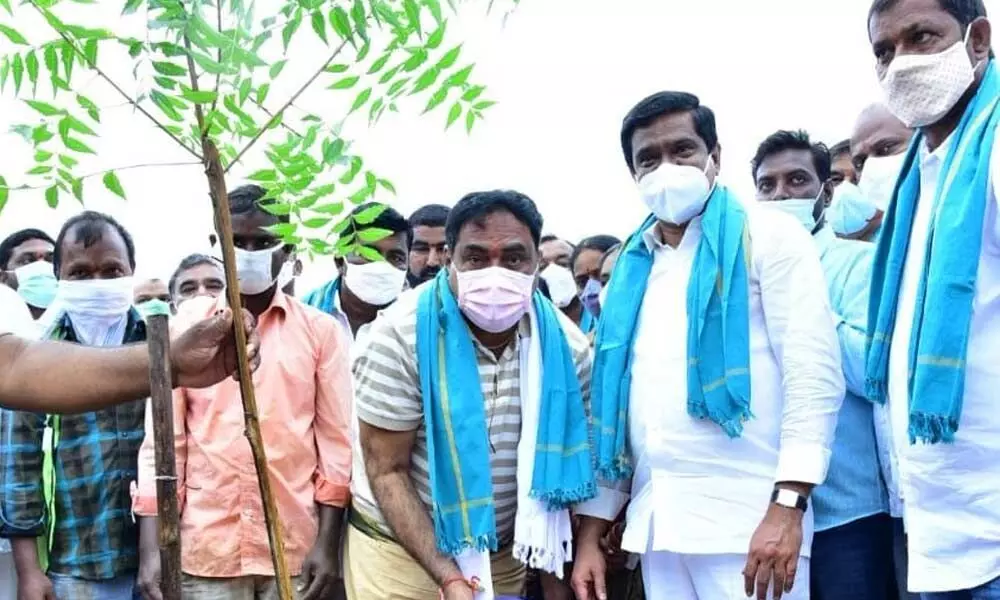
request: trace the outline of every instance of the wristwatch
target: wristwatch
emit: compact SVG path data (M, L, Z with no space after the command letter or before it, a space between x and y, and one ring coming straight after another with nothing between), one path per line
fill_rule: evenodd
M771 496L771 502L780 506L793 509L797 509L806 512L808 505L808 498L792 490L780 488L775 488Z

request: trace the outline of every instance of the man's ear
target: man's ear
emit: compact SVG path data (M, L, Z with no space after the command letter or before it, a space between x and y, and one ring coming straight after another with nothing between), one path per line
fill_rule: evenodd
M824 208L828 208L831 206L834 192L834 188L831 180L828 179L823 185L822 193L823 195L823 204Z
M716 170L716 178L721 171L721 144L717 143L711 154Z
M971 48L973 55L974 66L978 63L987 60L991 52L991 23L987 18L981 17L970 24L969 36L971 41Z

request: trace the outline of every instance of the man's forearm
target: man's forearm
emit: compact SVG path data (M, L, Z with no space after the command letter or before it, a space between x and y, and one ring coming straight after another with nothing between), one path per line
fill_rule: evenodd
M83 412L145 397L149 395L149 358L145 343L115 348L94 348L71 344L47 341L30 341L4 334L0 339L0 405L13 409L43 412ZM53 370L57 365L60 370L58 378L53 376Z
M158 555L159 549L159 536L158 517L154 516L143 516L138 518L139 530L139 544L140 556L147 555Z
M26 574L36 570L40 570L40 565L37 550L38 539L34 537L19 537L11 539L12 552L16 571L24 578Z
M340 546L342 535L342 527L344 520L345 508L326 505L318 505L318 515L319 519L317 539L317 543L336 552Z
M408 473L392 472L376 478L372 482L372 489L381 510L398 543L412 555L439 585L449 578L462 573L452 557L442 554L437 550L435 534L432 522L412 483Z

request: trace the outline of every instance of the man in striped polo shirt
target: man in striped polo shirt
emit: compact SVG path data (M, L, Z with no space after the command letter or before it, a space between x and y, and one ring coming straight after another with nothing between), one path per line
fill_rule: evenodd
M579 407L579 420L586 421L591 363L588 339L557 309L535 292L542 218L531 199L515 192L498 191L467 195L451 212L445 229L452 265L428 286L404 295L377 319L355 358L356 405L367 472L354 472L355 490L347 546L347 589L349 598L395 598L421 600L474 598L470 583L477 575L480 586L501 596L522 594L525 568L518 535L528 518L524 516L528 485L519 486L527 460L519 460L525 441L543 435L544 423L535 429L528 372L541 361L528 359L532 335L541 340L543 361L562 338L569 394L578 400L563 407L551 407L542 382L541 421L549 414L570 414ZM580 473L585 499L595 493L585 422L581 425ZM462 512L466 531L485 521L490 535L447 540L448 520ZM441 480L454 475L461 499L454 509L446 502ZM435 321L441 314L441 344L424 332L429 318ZM460 552L471 538L484 555L480 572L473 566L475 550ZM465 466L482 442L482 470ZM478 477L488 486L482 497L467 493ZM425 368L439 359L442 377L428 377ZM463 463L459 473L453 473L451 461ZM448 385L464 377L470 385ZM538 449L552 444L538 437ZM453 364L460 363L463 372L455 374ZM488 504L487 512L476 513L476 508ZM455 408L466 401L464 413Z

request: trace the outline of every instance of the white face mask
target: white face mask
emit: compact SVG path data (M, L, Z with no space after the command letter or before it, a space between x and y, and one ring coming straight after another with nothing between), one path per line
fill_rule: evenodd
M286 261L282 266L277 278L278 286L279 288L284 289L294 278L294 261Z
M608 293L609 285L604 285L599 295L599 303L603 310L605 307Z
M870 157L865 161L859 184L861 192L874 203L879 210L886 212L893 193L906 156L905 152L893 156L879 157Z
M851 235L862 231L876 215L878 209L870 199L855 185L849 182L844 182L835 189L833 200L830 207L828 219L834 232L839 235Z
M809 198L790 199L771 202L775 208L796 218L811 235L815 229L818 221L814 214L815 208L820 196ZM819 194L822 195L822 188ZM823 212L820 216L822 219Z
M363 264L357 264L347 263L344 278L344 283L350 291L362 301L372 306L380 307L393 303L402 291L407 271L397 268L385 261L379 261Z
M249 251L239 248L235 248L235 254L241 294L252 295L260 294L271 288L276 281L272 267L274 254L283 247L280 243L272 248L254 251Z
M561 309L569 306L577 295L577 288L576 283L571 272L566 268L556 264L551 264L539 274L545 281L548 287L552 302Z
M936 123L953 108L974 81L975 71L970 61L966 45L971 26L966 31L964 40L937 54L907 54L894 57L880 82L885 93L890 111L909 128L922 127Z
M113 279L60 280L57 293L57 300L70 316L75 325L78 320L107 320L116 319L127 313L132 303L134 284L132 276Z
M702 212L711 192L710 184L706 174L713 160L710 156L703 170L695 167L664 162L654 171L647 174L637 182L643 200L652 213L661 221L677 225L685 224Z

